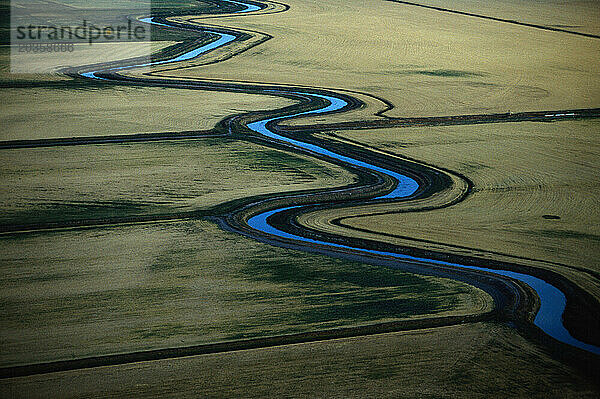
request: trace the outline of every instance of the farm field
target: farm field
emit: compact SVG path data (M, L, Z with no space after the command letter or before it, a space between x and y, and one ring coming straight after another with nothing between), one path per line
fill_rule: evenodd
M386 1L368 2L333 0L327 2L312 0L291 0L289 11L269 17L265 15L247 16L243 18L211 18L209 23L270 33L274 38L239 57L213 65L169 71L163 75L280 83L352 90L384 98L395 106L386 116L430 116L598 107L600 103L600 76L596 67L600 54L600 44L598 40L429 10ZM539 8L550 9L552 14L567 20L583 18L592 19L598 27L597 7L588 3L587 7L566 7L560 2L519 3L519 13L528 8L527 15L537 14ZM330 121L351 118L351 114L313 117L312 121L324 119ZM502 1L493 3L501 8ZM311 120L297 120L304 124Z
M2 345L0 365L26 364L144 350L185 346L265 336L269 336L403 319L481 313L491 310L492 300L485 292L452 280L423 277L368 265L272 247L218 229L213 223L202 221L182 221L169 223L105 227L81 231L68 230L3 237L0 242L2 271L0 309L3 319L0 334Z
M280 192L351 184L355 177L340 167L317 160L226 138L207 138L203 139L176 142L136 143L4 150L0 151L0 160L5 166L0 172L3 189L0 194L1 213L0 224L5 226L49 223L98 221L140 216L175 214L183 212L205 211L222 203L250 196Z
M512 256L522 262L542 262L547 269L560 270L584 284L600 298L599 282L587 273L577 272L574 267L599 272L600 241L600 214L595 204L600 191L597 163L600 155L599 123L595 121L564 121L551 123L527 122L520 123L386 129L334 132L335 137L352 140L402 156L420 160L467 176L473 185L472 194L454 206L422 212L393 213L403 208L394 203L307 214L300 221L308 226L363 237L376 237L384 241L410 243L412 239L423 240L420 244L428 247L445 246L446 250L461 253L483 253L490 259ZM336 226L328 222L337 219Z
M295 398L320 396L343 397L364 397L366 392L374 397L391 398L433 397L444 398L484 398L493 395L515 398L596 398L595 388L574 370L551 359L544 351L518 336L512 330L492 324L480 323L412 332L397 333L212 355L77 371L0 382L0 392L17 398L67 394L74 398L92 395L127 397L161 396L175 392L182 396L194 396L199 393L215 397L266 396L283 396ZM70 380L72 384L67 388L60 382Z
M0 245L0 397L195 397L594 398L600 393L600 213L598 209L600 144L600 9L594 1L356 0L267 0L45 1L0 0ZM149 33L145 38L112 40L112 26L98 43L76 44L70 54L24 53L14 40L15 23L47 29L49 24L122 25Z
M17 88L0 90L0 100L3 104L0 114L3 122L0 132L0 141L11 140L29 140L74 137L82 137L150 133L209 130L225 117L233 113L261 109L279 108L289 104L286 100L248 94L239 94L157 88L111 87L104 86L90 87L83 84L65 84L56 88L34 87Z
M532 24L566 29L582 33L599 34L600 30L597 22L600 17L600 11L593 0L574 0L566 1L544 0L533 3L516 0L505 0L493 2L483 2L476 0L455 0L450 3L442 0L428 0L426 1L416 1L415 3L439 7L448 7L454 10L505 19L517 20Z

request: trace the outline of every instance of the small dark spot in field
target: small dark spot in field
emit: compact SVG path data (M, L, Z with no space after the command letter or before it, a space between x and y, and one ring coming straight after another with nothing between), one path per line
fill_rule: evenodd
M561 219L560 216L555 215L551 215L547 214L546 215L542 215L542 218L550 220L556 220Z
M440 70L425 70L407 71L406 74L415 75L435 76L440 77L479 77L483 74L473 72L457 70L450 70L442 69Z

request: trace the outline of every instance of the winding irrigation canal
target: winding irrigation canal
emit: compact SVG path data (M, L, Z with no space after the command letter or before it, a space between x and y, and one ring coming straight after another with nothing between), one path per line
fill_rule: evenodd
M236 131L258 138L262 143L311 155L346 167L361 177L368 176L367 181L346 187L291 194L282 194L260 199L248 199L231 212L219 219L223 227L275 245L288 246L306 251L319 251L335 256L349 256L381 263L414 273L439 274L465 282L483 286L497 301L500 309L504 300L514 294L515 308L528 301L528 311L536 310L535 316L511 313L511 320L523 322L553 339L554 344L561 346L568 345L578 349L569 349L582 354L588 352L596 365L600 347L574 337L571 325L565 326L565 315L578 306L577 293L587 294L565 278L555 273L504 262L494 262L438 252L406 251L401 247L312 230L294 223L296 216L314 209L411 200L417 202L436 190L426 185L442 174L448 186L452 184L451 172L433 168L415 161L403 161L363 148L352 147L357 152L335 145L328 149L328 142L306 135L294 136L289 128L282 134L278 127L279 122L299 117L343 112L358 107L359 99L327 89L290 87L278 84L240 83L181 78L171 79L150 74L140 77L121 74L133 69L195 60L217 49L227 50L226 46L248 34L226 28L214 27L204 28L196 24L174 23L165 18L153 16L140 18L141 22L169 29L202 32L212 35L215 39L161 60L124 64L108 63L103 66L84 66L70 69L64 73L84 78L128 84L190 89L244 92L294 99L298 104L257 117L254 113L229 117L221 125L229 127L229 132ZM0 370L1 377L24 375L190 355L273 345L321 339L326 335L320 334L291 336L242 341L205 347L174 348L15 367ZM565 110L502 115L489 115L431 118L434 123L481 123L600 116L600 109L575 111ZM25 146L73 145L97 142L126 142L128 138L108 136L95 141L91 139L40 140L29 142L3 142L1 148L17 148ZM222 0L241 8L230 15L254 13L280 12L287 7L281 4ZM578 328L587 328L586 321L597 316L597 301L592 300L576 318ZM523 284L528 286L539 296L539 308L533 309L532 295L521 290ZM352 328L341 333L347 336L370 334L375 330ZM160 139L185 139L202 137L202 135L184 134L163 135ZM268 35L254 31L263 38L252 45L268 40ZM375 123L364 122L364 127L375 127ZM335 331L329 337L339 337L340 331ZM351 128L356 125L346 124L339 128ZM419 127L423 120L415 121L414 125ZM309 132L322 127L315 124ZM492 280L502 286L499 291ZM272 11L275 4L279 11Z
M290 233L276 227L269 221L275 216L293 208L307 208L307 205L282 207L262 212L249 218L247 222L250 228L270 236L307 244L327 247L333 250L340 249L354 251L362 254L389 257L402 262L422 263L454 269L462 269L495 274L525 283L536 292L540 300L540 306L533 323L551 337L559 341L595 354L600 354L600 347L583 342L573 337L563 324L563 316L567 300L565 295L560 289L538 277L512 271L473 266L385 251L380 251L313 239ZM314 144L301 141L274 132L269 125L277 121L315 114L323 114L339 112L348 106L348 102L333 92L326 95L297 89L293 91L283 89L279 90L263 90L266 95L299 96L309 99L311 103L316 101L324 104L322 108L259 120L246 124L249 129L265 138L294 147L295 149L332 159L355 167L385 175L394 181L394 187L389 193L372 198L371 201L389 201L406 199L415 193L419 187L418 182L409 176L332 151ZM111 75L106 74L125 70L191 60L230 43L236 39L235 35L205 29L205 33L217 35L216 40L169 59L109 68L81 73L85 77L94 79L109 80ZM178 25L170 24L167 20L157 21L153 16L139 19L145 23L177 29ZM237 1L227 1L247 8L236 12L243 13L261 11L261 6ZM403 268L400 263L397 268ZM97 75L105 73L103 77Z

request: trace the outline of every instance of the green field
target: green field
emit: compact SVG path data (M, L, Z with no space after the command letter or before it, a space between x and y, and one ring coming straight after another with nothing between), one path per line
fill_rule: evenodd
M36 224L50 222L89 221L137 216L144 216L206 210L222 203L255 195L350 184L356 179L353 175L339 167L304 156L295 155L245 142L220 138L150 143L115 144L6 150L0 151L0 161L4 166L0 172L0 204L2 211L0 225Z
M598 398L598 384L590 375L599 359L548 339L531 324L540 301L532 290L508 282L507 293L493 286L489 294L462 281L487 287L494 285L485 273L477 278L434 266L458 280L414 274L355 261L353 245L385 252L391 243L409 254L451 261L465 257L484 268L488 259L511 267L565 283L567 301L580 289L592 295L581 300L588 307L565 322L568 328L588 328L581 321L600 299L600 216L599 121L589 118L561 121L469 124L457 117L453 126L403 126L389 117L427 117L585 109L600 108L600 8L595 0L416 1L459 13L382 0L286 0L245 16L229 14L241 8L233 3L184 0L67 2L14 0L34 11L34 22L79 23L83 17L106 25L141 16L141 8L191 29L152 28L152 41L97 43L93 49L82 45L63 66L86 65L93 55L108 63L153 54L162 59L183 41L186 51L218 37L193 30L199 26L237 30L240 39L191 61L121 71L135 85L61 75L44 63L45 54L23 58L32 73L11 74L7 11L0 22L0 285L0 372L16 366L226 342L225 352L110 365L0 380L0 397L187 397ZM293 106L296 101L274 96L274 90L344 93L363 102L352 111L284 120L284 126L348 122L355 124L285 133L300 141L313 137L353 158L352 142L360 158L393 169L406 167L400 157L431 166L417 178L436 177L431 196L400 201L364 201L370 180L312 153L248 136L247 116L218 125L226 117ZM302 244L303 251L283 248L277 238L251 231L248 218L273 206L290 207L304 203L303 190L321 190L318 210L291 220L292 227L337 235L336 244L345 257L326 256L318 244ZM319 341L246 350L230 350L241 340L341 329L372 334L339 339L319 334ZM411 321L415 329L383 334L366 329L380 323ZM78 146L59 140L32 149L7 141L76 138ZM131 134L174 133L169 139L131 143ZM123 135L128 140L89 145L95 137ZM326 191L361 183L366 185L346 195ZM147 79L161 80L171 88L150 87ZM271 202L264 199L287 193L298 194ZM522 307L509 310L512 293ZM494 298L506 307L494 314ZM593 336L593 327L573 336ZM234 233L216 223L227 220ZM343 197L353 201L351 206L340 206ZM0 0L0 12L11 4ZM175 137L179 132L196 138Z
M401 319L475 313L490 310L491 298L480 290L449 280L417 276L388 269L277 248L219 230L214 224L203 221L108 227L100 229L72 230L4 236L0 242L0 312L2 316L0 365L5 366L169 347L175 347L260 336L266 336Z
M479 323L429 330L397 333L212 355L84 370L9 380L0 385L0 392L8 396L22 398L52 396L82 398L93 396L132 397L172 396L191 397L197 396L233 398L246 397L281 397L298 398L317 397L362 398L487 398L491 396L511 398L597 398L596 388L583 376L576 371L555 361L542 349L525 340L511 329L493 324Z

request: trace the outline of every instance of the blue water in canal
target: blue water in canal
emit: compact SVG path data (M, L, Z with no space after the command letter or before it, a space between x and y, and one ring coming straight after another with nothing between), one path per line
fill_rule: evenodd
M600 348L577 340L564 327L562 319L566 304L566 297L559 289L539 278L516 272L478 267L422 258L390 252L371 250L311 239L288 233L271 226L268 222L269 217L286 210L300 207L288 207L266 211L250 218L247 223L251 228L274 236L310 244L315 244L333 248L352 250L367 254L381 255L408 262L417 262L462 269L486 272L511 278L525 283L535 290L540 299L540 308L533 323L550 336L562 342L595 354L600 354ZM393 171L339 154L313 144L303 142L277 134L266 127L269 122L313 114L324 114L341 110L348 105L345 100L333 96L313 93L271 91L275 93L300 95L304 97L325 100L327 105L322 108L303 112L292 115L276 117L253 122L247 125L249 129L268 138L317 154L341 161L345 163L389 176L397 184L392 191L375 199L399 199L408 197L414 194L418 188L418 184L414 179ZM81 75L89 78L107 80L96 75L97 73L122 70L189 60L232 42L237 37L229 34L212 31L205 31L219 36L217 40L170 59L83 73ZM247 7L237 13L261 10L258 6L237 1L223 0ZM146 23L169 27L170 25L154 21L152 17L139 20Z

